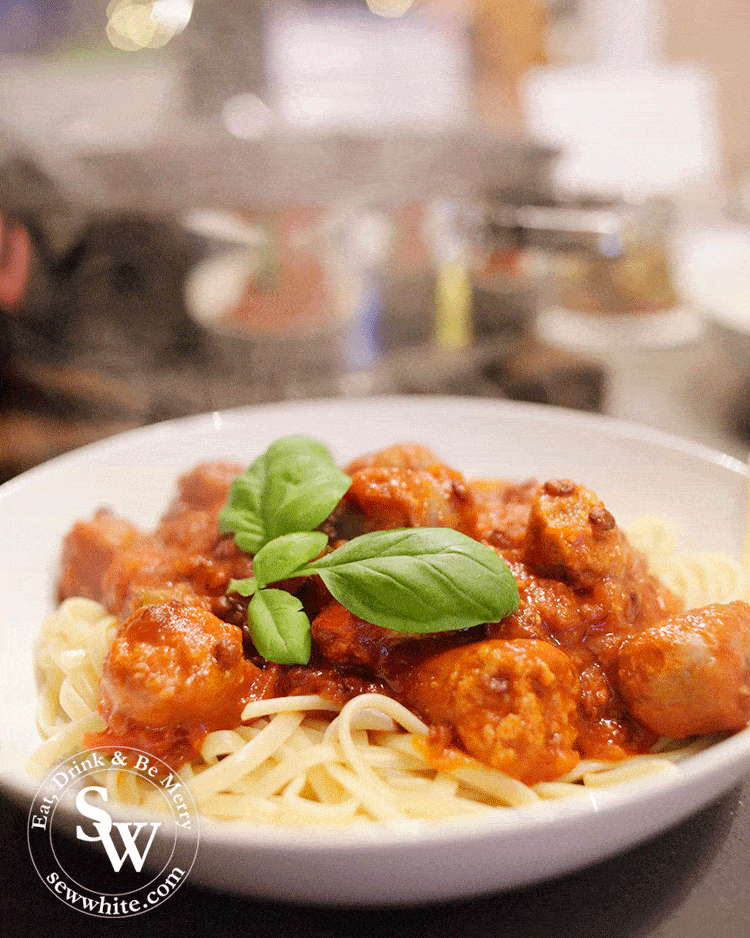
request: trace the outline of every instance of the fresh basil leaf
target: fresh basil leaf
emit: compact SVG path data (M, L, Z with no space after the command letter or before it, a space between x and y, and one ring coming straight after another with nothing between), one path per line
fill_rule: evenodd
M258 590L259 586L255 576L242 579L230 579L229 583L226 590L227 594L236 592L245 597L252 596Z
M313 530L327 518L351 485L351 478L339 469L326 447L319 441L300 435L283 438L271 444L266 453L266 484L264 488L262 505L266 526L267 540L289 533Z
M308 664L311 651L310 622L303 609L301 601L290 593L275 589L263 589L255 593L249 605L248 616L248 623L253 643L260 654L268 660L283 664Z
M351 485L351 478L339 470L327 448L317 440L301 435L293 435L276 441L242 474L232 482L226 505L219 514L219 528L222 533L234 533L237 546L254 555L265 544L279 536L300 531L310 531L321 525Z
M293 474L295 470L291 467L297 467L298 481L308 474L306 467L332 461L331 453L321 441L303 434L295 434L280 438L271 443L264 454L267 464L272 472L282 469Z
M239 549L249 554L255 554L262 546L265 542L265 535L263 529L259 529L257 533L242 531L236 533L234 539L235 543Z
M304 575L308 571L299 569L321 553L328 543L328 535L317 531L299 532L278 537L264 545L253 559L253 568L259 587L264 587L271 583L296 575Z
M356 616L379 626L404 632L425 633L467 628L479 624L498 621L515 610L519 601L518 588L507 564L490 548L450 528L412 528L374 532L360 536L306 566L305 571L318 573L334 597Z
M262 508L263 494L266 482L266 461L264 454L255 460L245 472L237 476L231 483L226 504L218 514L218 528L221 533L241 534L243 543L237 545L243 550L253 553L261 547L265 536L265 527Z

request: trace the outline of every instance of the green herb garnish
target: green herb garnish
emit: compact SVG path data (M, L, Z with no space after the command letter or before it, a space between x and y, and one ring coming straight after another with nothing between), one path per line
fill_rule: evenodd
M249 596L248 625L257 650L268 660L286 664L307 664L310 656L310 622L297 598L286 591L268 588L270 584L292 577L319 575L333 596L353 614L380 627L413 633L428 633L467 628L483 623L497 621L516 610L519 600L517 585L505 562L490 548L450 528L414 528L372 532L355 538L335 550L326 553L327 535L314 530L332 511L352 481L339 471L322 443L296 435L277 441L232 484L227 504L218 521L222 532L233 532L238 547L253 554L253 577L230 581L227 591Z
M351 485L351 479L338 469L330 453L323 444L306 436L296 435L277 440L240 475L232 483L226 505L219 514L218 525L222 533L234 533L237 547L254 555L265 544L279 536L296 532L312 531L324 521Z

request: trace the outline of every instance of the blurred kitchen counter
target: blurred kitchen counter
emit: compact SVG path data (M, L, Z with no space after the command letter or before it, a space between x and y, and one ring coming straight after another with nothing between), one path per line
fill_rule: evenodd
M209 342L194 344L171 356L158 356L146 343L139 353L139 337L124 345L121 336L111 336L109 346L100 329L97 349L78 347L56 356L35 355L28 348L12 360L0 403L0 479L5 480L52 457L119 432L171 418L282 399L402 393L464 395L513 399L602 413L648 425L712 447L744 460L750 443L750 386L743 370L728 360L722 337L709 327L694 341L673 348L626 350L603 361L602 356L570 351L534 337L528 330L515 328L493 339L459 350L444 350L423 342L388 354L360 371L342 370L330 339L322 340L328 364L314 373L302 370L291 384L288 370L264 360L243 368L241 359L228 363ZM284 349L276 350L283 365Z

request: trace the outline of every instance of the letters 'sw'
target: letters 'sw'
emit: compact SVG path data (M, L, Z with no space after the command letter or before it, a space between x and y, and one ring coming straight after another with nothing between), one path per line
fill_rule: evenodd
M88 835L80 825L76 825L76 837L80 840L91 842L101 841L114 871L119 872L128 856L136 872L141 872L157 830L161 826L160 822L114 822L106 810L86 801L86 794L93 791L98 793L105 802L109 799L105 787L91 786L81 790L76 797L76 807L81 814L93 821L93 825L97 832L96 836ZM147 826L151 827L150 836L141 853L136 842L141 830ZM112 826L118 830L124 848L121 856L118 852L111 835Z

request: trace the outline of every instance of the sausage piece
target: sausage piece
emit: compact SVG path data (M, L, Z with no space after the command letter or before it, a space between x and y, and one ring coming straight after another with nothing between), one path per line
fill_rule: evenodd
M313 619L311 626L312 640L326 658L337 665L367 667L377 672L381 670L388 655L392 649L407 642L413 642L423 639L421 635L396 631L377 626L360 619L337 601L333 600Z
M602 576L611 576L613 565L622 563L623 538L612 516L593 492L568 480L549 480L540 487L532 500L523 560L532 570L543 575L563 580L575 589L590 588Z
M102 586L105 575L116 558L140 542L143 537L135 526L106 509L99 509L91 520L78 521L66 536L63 543L58 594L61 601L69 597L80 596L101 601L103 590Z
M474 510L474 516L463 532L500 550L506 559L517 556L523 544L528 524L532 498L538 486L534 480L519 482L500 480L469 480L466 485Z
M350 475L363 470L376 467L380 468L417 469L427 469L439 465L439 461L436 455L428 448L420 444L412 443L399 443L359 457L349 463L345 471Z
M178 548L186 552L209 551L218 538L216 519L227 498L232 480L243 471L243 467L231 462L218 460L199 464L179 478L177 494L162 517L156 532L156 538L166 545Z
M236 726L239 722L243 706L260 671L243 657L241 630L222 621L203 608L174 602L141 607L119 627L105 662L101 684L101 709L110 729L116 732L123 732L134 722L151 728L199 723L207 729Z
M634 716L649 728L660 735L677 739L716 732L738 730L750 721L750 606L741 600L726 604L717 604L670 617L625 639L619 649L617 657L617 681L620 692Z
M601 606L604 621L596 627L601 634L628 632L682 611L684 605L649 572L646 558L631 545L599 498L588 489L568 480L549 480L539 487L532 501L521 560L536 576L561 581L582 598Z
M352 479L352 484L342 501L338 514L346 519L344 524L345 536L350 537L365 531L410 527L439 526L463 530L466 518L471 515L469 494L462 476L459 472L440 463L428 449L414 444L400 444L356 460L346 468Z
M544 641L518 639L482 641L441 653L417 666L408 681L406 693L409 703L431 723L451 725L466 751L477 759L527 784L556 779L574 767L580 757L574 746L577 736L577 704L578 682L573 664L563 651Z

